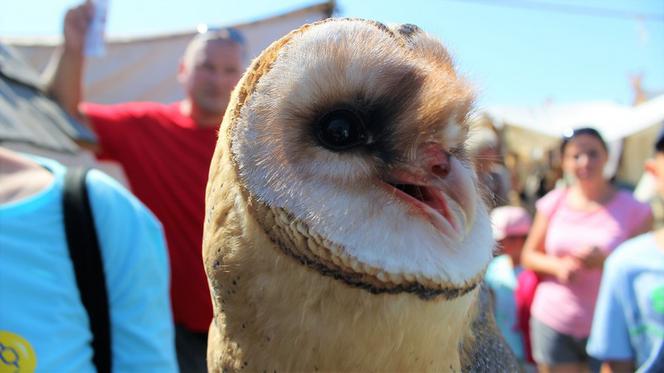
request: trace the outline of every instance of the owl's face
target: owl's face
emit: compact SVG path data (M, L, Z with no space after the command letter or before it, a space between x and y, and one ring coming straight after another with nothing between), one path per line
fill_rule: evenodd
M413 292L425 299L440 295L451 297L470 291L481 278L493 248L490 224L472 166L465 156L467 127L464 123L472 104L471 91L454 73L449 56L441 44L413 26L406 25L391 29L377 23L359 20L333 20L315 25L296 35L278 51L275 59L243 103L231 132L232 155L246 191L258 204L283 213L284 218L262 220L268 233L278 229L305 234L305 239L291 237L279 245L288 253L320 272L376 292Z

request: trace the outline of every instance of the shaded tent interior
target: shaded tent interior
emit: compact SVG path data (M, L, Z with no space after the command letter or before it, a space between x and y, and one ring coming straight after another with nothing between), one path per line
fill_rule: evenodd
M44 85L41 78L20 56L16 51L5 45L0 44L0 141L18 143L41 148L55 152L74 154L80 150L75 141L90 143L96 142L94 134L83 125L70 116L63 110L44 93Z
M96 146L96 137L87 127L69 115L44 92L44 80L22 57L15 49L0 42L0 146L20 152L52 158L66 165L94 167L102 170L126 185L126 181L123 171L118 165L107 162L98 162L91 151L86 149Z

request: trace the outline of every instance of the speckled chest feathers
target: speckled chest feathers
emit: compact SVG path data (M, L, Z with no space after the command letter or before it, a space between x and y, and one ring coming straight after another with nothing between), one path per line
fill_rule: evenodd
M236 88L222 124L208 182L203 254L214 306L208 349L208 367L212 372L242 370L264 372L319 371L515 371L516 364L496 329L481 281L494 247L489 218L471 161L466 155L467 121L473 100L470 87L455 73L450 56L441 43L411 24L391 27L367 20L333 19L301 27L271 45L255 59Z

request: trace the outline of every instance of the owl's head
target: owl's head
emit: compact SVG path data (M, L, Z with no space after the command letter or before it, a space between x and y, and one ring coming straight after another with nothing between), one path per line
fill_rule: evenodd
M237 89L222 130L230 143L231 157L253 213L270 237L283 252L315 270L349 284L379 293L411 292L425 299L441 296L451 298L471 291L481 278L494 246L488 216L465 145L468 130L466 122L473 100L471 89L455 74L450 57L442 44L411 24L390 28L378 23L362 20L336 19L305 26L272 45L257 59Z

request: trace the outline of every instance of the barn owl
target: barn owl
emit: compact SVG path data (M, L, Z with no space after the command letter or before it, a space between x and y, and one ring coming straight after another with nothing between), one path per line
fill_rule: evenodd
M486 368L492 371L510 369L513 364L479 295L481 280L494 246L487 211L470 161L465 154L466 118L472 108L473 96L468 84L456 75L450 57L442 44L413 25L389 27L371 20L332 19L301 27L269 46L250 66L234 92L221 126L207 189L203 256L213 299L214 317L209 333L208 366L212 372L246 370L264 372L307 371L459 371Z

